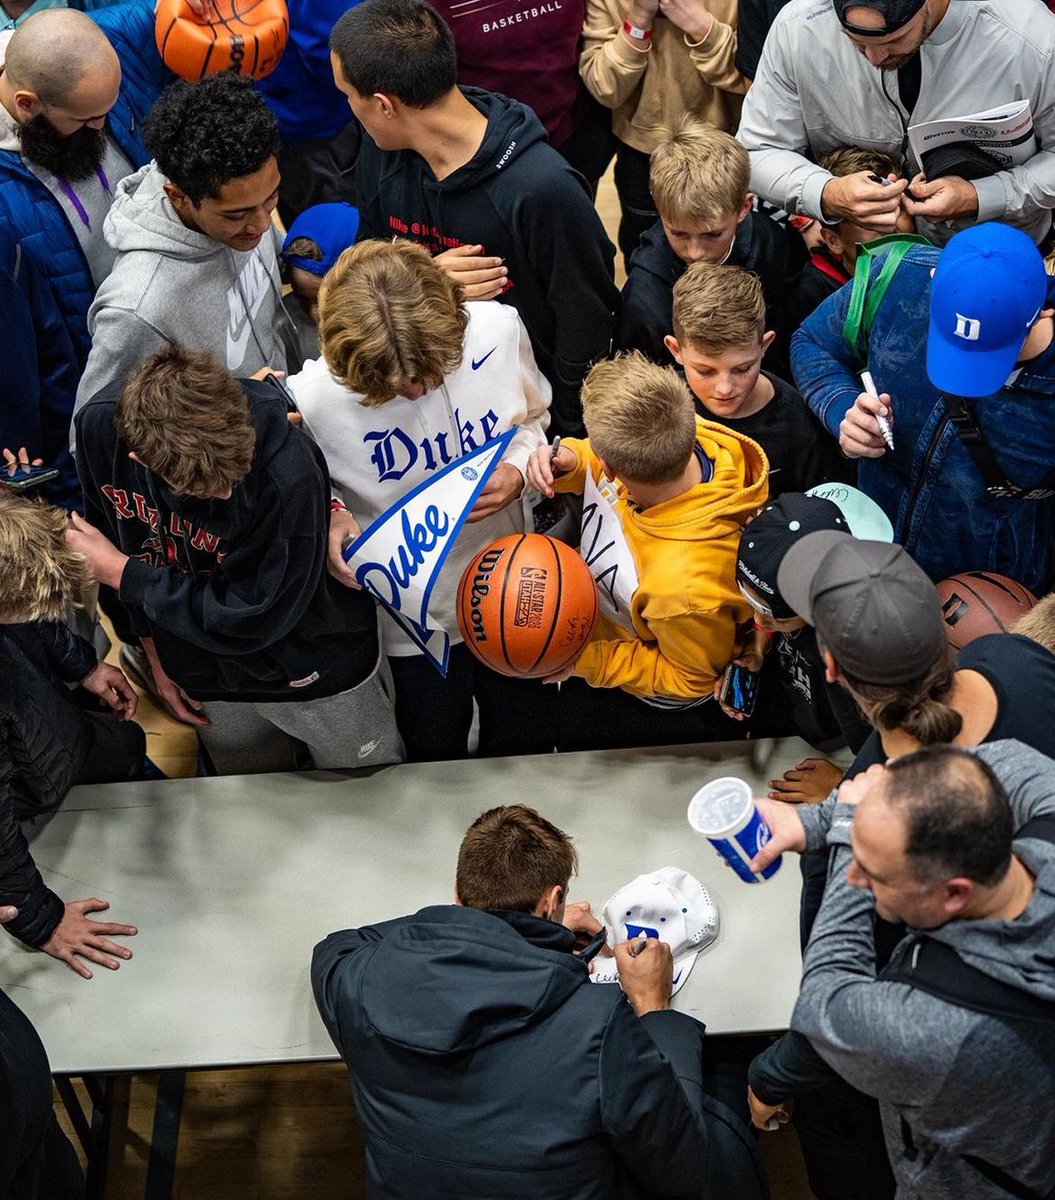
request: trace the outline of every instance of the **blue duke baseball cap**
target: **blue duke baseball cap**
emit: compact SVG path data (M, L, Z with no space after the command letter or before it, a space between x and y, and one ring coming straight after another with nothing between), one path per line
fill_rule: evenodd
M1015 367L1022 345L1045 302L1048 280L1039 250L1024 232L992 221L968 228L952 238L940 255L931 286L931 312L927 351L927 373L933 385L946 393L968 397L988 396L1000 390Z

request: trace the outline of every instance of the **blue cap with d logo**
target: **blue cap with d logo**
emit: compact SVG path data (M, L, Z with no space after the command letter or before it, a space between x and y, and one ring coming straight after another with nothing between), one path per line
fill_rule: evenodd
M1032 240L1024 232L999 223L984 223L959 232L944 248L934 272L931 289L931 313L927 351L927 374L935 387L957 396L978 397L994 394L1004 385L1014 368L1026 336L1044 306L1048 281L1042 257Z

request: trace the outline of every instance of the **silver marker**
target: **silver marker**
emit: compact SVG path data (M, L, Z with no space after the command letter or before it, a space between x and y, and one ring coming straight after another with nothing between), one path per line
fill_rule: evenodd
M876 414L875 419L881 435L884 442L890 450L894 450L894 441L891 427L888 420L885 416ZM869 371L863 369L860 374L860 380L867 394L873 398L879 399L879 394L873 379Z

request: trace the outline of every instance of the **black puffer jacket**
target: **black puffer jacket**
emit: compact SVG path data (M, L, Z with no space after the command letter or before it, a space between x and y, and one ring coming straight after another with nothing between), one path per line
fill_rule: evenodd
M35 865L19 821L57 808L76 779L91 737L85 721L55 683L54 678L74 684L85 677L98 659L92 646L63 625L51 621L0 627L0 905L14 905L20 910L17 918L4 927L29 945L38 946L47 941L63 914L63 901L45 885Z

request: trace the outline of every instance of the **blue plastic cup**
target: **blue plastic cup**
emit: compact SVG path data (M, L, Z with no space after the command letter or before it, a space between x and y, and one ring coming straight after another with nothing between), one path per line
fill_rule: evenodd
M747 782L737 777L721 777L706 784L693 797L688 807L688 821L693 830L705 836L741 879L749 883L760 883L774 875L781 865L782 857L778 858L760 874L751 870L750 862L771 837L771 831L757 810L750 787Z

